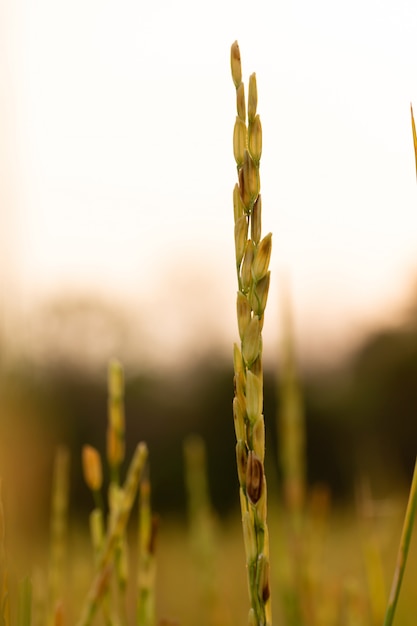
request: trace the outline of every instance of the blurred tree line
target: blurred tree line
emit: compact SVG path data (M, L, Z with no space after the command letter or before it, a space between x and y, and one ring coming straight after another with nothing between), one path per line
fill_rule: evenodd
M411 475L416 453L417 427L417 325L413 314L409 321L395 328L379 330L365 340L353 356L331 368L309 369L301 373L306 422L308 480L310 484L325 483L335 498L345 499L353 496L357 479L368 476L377 494L405 483ZM188 434L199 433L206 441L210 484L215 509L226 512L239 506L235 459L235 438L232 413L233 383L232 362L215 349L169 370L148 370L144 367L126 367L125 407L126 411L127 460L139 440L146 440L150 450L150 467L154 508L160 511L185 512L185 489L183 455L183 441ZM72 509L80 510L91 506L90 495L83 482L81 471L81 451L83 444L89 443L104 453L107 415L106 362L98 371L69 360L57 350L58 357L38 363L25 359L3 367L1 376L0 443L0 472L4 483L31 502L30 493L36 493L46 511L54 449L57 445L65 443L71 449ZM277 415L279 411L279 372L265 370L265 414L267 433L267 468L270 486L279 485L280 471L277 455ZM40 488L35 488L32 481L38 481Z

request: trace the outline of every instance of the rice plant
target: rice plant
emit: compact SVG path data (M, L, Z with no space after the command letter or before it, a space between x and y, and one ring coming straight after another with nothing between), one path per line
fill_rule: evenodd
M233 402L234 422L237 442L236 451L244 541L245 545L250 603L248 622L250 626L268 626L272 623L270 589L269 539L267 521L267 486L264 468L265 444L265 432L263 407L262 330L270 280L269 264L272 244L271 232L261 239L261 204L259 167L262 150L262 129L257 107L258 94L255 73L251 74L249 81L247 115L239 46L235 41L231 48L231 72L236 91L237 114L233 136L233 149L236 162L238 179L233 192L235 251L238 291L237 296L237 321L241 345L234 344L234 378L235 394Z
M91 446L85 446L83 450L83 466L86 483L92 492L96 506L90 515L90 526L92 543L96 562L95 573L83 605L77 626L89 626L101 604L104 616L106 624L122 623L129 624L126 603L126 591L129 578L128 547L126 527L143 475L147 458L147 446L143 443L139 443L136 448L124 484L120 483L121 465L124 459L125 441L124 397L124 379L121 364L114 360L109 364L108 398L107 459L110 471L110 483L108 489L109 517L106 531L104 521L105 514L101 492L102 486L102 465L99 453ZM151 539L150 535L151 529L148 522L149 514L148 487L142 485L141 526L139 540L142 551L139 558L138 591L138 626L154 626L152 563L149 559ZM113 579L117 600L113 601L111 583ZM145 570L147 575L145 582Z

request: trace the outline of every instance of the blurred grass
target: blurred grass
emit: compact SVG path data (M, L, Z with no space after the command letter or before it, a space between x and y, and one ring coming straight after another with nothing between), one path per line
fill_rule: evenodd
M330 488L309 483L306 493L301 533L303 537L301 578L302 606L295 601L293 576L294 554L291 544L291 518L283 503L281 478L274 470L275 459L273 454L268 461L272 470L269 494L269 505L272 575L271 588L275 623L287 626L380 626L371 607L371 581L369 577L369 546L380 562L385 588L380 604L386 606L406 504L407 483L386 486L382 493L380 483L372 496L367 493L365 511L351 498L331 500ZM15 615L20 582L28 577L32 580L33 625L42 624L35 616L42 615L47 599L50 542L49 513L51 501L53 450L58 439L47 427L52 421L37 422L36 415L44 412L46 402L34 403L32 393L23 394L17 400L10 395L1 410L0 463L9 470L3 484L6 526L6 546L11 604ZM169 624L179 623L185 626L201 622L202 583L201 572L196 575L197 559L195 541L196 530L180 492L182 485L176 481L173 500L177 499L177 507L161 510L156 550L155 614ZM215 598L207 625L212 626L233 626L247 622L247 589L243 543L238 497L232 497L227 508L218 512L210 497L218 479L210 469L218 461L207 446L204 506L210 519L211 550L205 567L215 588ZM90 495L85 506L81 488L71 490L67 553L63 575L65 594L60 607L67 624L75 623L82 602L94 574L95 556L88 533L89 510L94 506L91 496L84 486L84 495ZM412 625L415 612L414 581L417 575L417 552L413 540L398 605L395 623L404 626ZM105 430L106 396L103 392L101 418L84 441L99 442L105 447ZM129 526L129 546L130 572L136 571L137 555L137 510ZM170 463L156 447L151 453L151 477L159 471L169 481ZM137 590L133 574L127 588L128 613L132 617L136 614ZM81 467L81 447L72 444L71 468ZM221 473L221 480L236 490L237 482L233 465L230 473ZM197 382L198 398L210 397L210 391ZM127 414L127 441L131 440L129 410ZM183 462L180 471L185 490L186 477ZM169 435L164 445L176 445ZM325 445L334 444L328 432ZM311 401L309 397L305 408L311 412ZM218 403L225 404L221 393Z
M306 623L325 625L359 623L372 626L363 547L363 528L353 508L338 508L329 512L328 517L311 523L309 539L310 563L307 581L314 593L316 619ZM159 617L177 621L185 626L201 622L201 599L199 581L195 568L195 554L188 527L182 518L162 517L157 544L156 613ZM225 518L213 518L216 548L213 558L213 575L218 593L217 608L212 620L213 625L233 626L245 623L247 616L246 600L247 588L240 516L236 509L236 513ZM69 558L66 567L66 593L62 603L65 608L65 623L74 623L80 606L94 571L94 556L87 530L88 519L81 523L71 525L68 542ZM12 600L16 598L18 584L27 574L33 578L33 593L35 605L41 601L43 586L46 582L45 555L48 551L47 539L24 535L16 546L8 546ZM289 596L285 594L290 555L286 543L286 517L282 509L271 502L269 514L270 518L272 575L272 598L276 624L288 624L283 618ZM406 502L406 493L403 498L390 502L382 517L373 521L372 529L380 551L382 566L388 582L391 577L395 563L397 546ZM417 575L417 546L412 541L408 566L405 573L402 592L397 607L396 623L402 626L412 626L415 622L415 582ZM134 524L130 524L129 537L131 565L133 570L136 560ZM135 586L132 580L128 589L129 614L135 616ZM359 616L357 622L349 621L346 616L354 598ZM27 558L34 553L29 548L35 540L37 544L37 558Z

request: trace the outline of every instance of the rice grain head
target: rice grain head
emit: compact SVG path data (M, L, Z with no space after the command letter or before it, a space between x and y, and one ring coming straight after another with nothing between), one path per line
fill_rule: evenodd
M235 395L233 403L233 413L237 443L236 448L237 467L250 601L248 623L252 626L270 626L272 622L271 611L269 568L269 544L266 513L267 489L264 467L265 435L263 409L262 329L270 282L269 266L272 247L272 235L261 236L262 210L259 167L262 150L262 128L260 118L257 112L258 98L256 75L252 73L249 79L247 118L242 79L241 59L238 43L234 42L231 48L231 71L236 90L237 115L233 135L233 151L236 163L238 183L234 187L233 196L235 255L238 287L237 300L237 322L241 346L234 345L234 381Z

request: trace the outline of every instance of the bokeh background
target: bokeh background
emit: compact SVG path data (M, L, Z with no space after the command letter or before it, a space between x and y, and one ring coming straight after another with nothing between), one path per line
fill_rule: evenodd
M67 444L72 452L72 509L78 512L91 504L81 476L80 452L83 442L103 448L105 439L107 362L115 356L125 365L128 454L139 438L149 441L154 508L183 515L185 508L182 445L187 434L200 433L206 440L211 491L216 510L225 513L238 507L232 416L232 343L236 340L232 194L236 173L231 146L236 103L229 65L230 43L239 39L245 82L253 70L257 75L264 144L261 166L264 232L273 231L272 281L264 333L266 372L265 410L271 483L279 486L280 474L276 453L283 301L291 303L298 363L306 413L308 481L328 485L336 502L353 501L357 480L366 475L375 493L383 498L408 484L417 446L417 193L409 107L417 98L417 4L404 0L393 3L355 0L345 5L327 0L272 3L163 1L152 2L3 0L0 5L0 473L9 517L17 533L44 527L55 445Z

